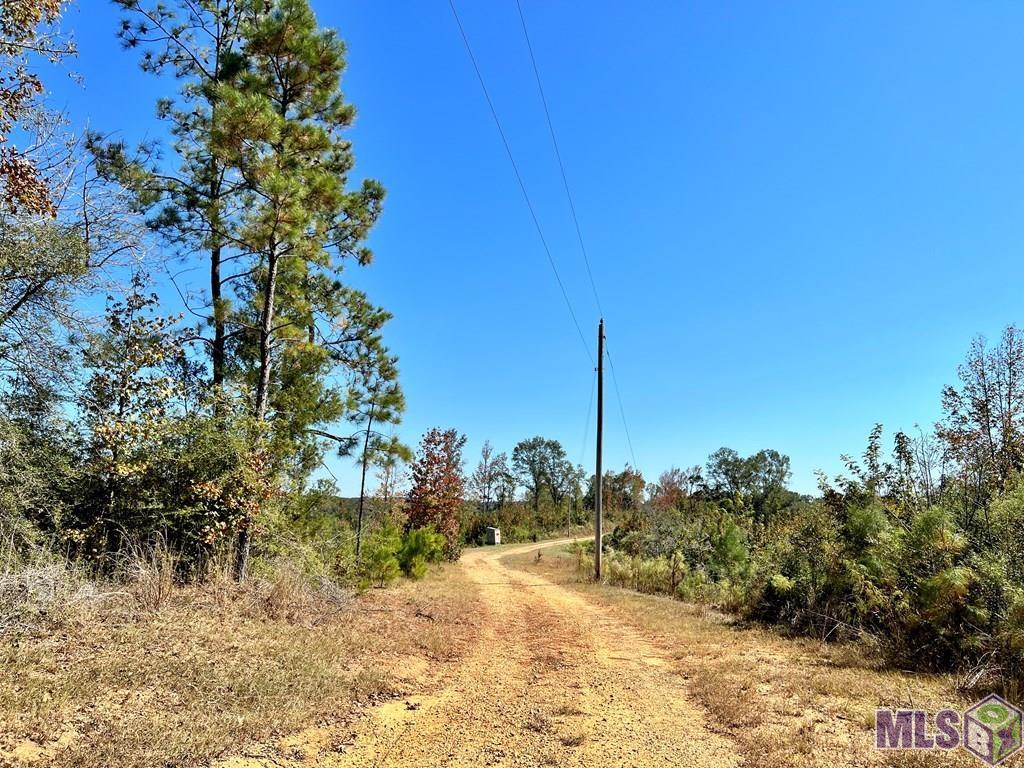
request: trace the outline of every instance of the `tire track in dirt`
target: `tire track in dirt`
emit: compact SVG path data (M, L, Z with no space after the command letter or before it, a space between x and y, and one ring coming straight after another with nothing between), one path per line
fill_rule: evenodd
M440 693L387 703L355 726L353 740L340 752L321 756L321 764L341 768L382 768L394 766L682 766L728 768L741 763L730 740L707 729L702 711L689 700L683 679L672 672L668 656L639 633L580 596L545 579L514 570L500 562L503 557L551 546L553 541L513 548L468 550L460 564L480 590L485 613L479 642Z

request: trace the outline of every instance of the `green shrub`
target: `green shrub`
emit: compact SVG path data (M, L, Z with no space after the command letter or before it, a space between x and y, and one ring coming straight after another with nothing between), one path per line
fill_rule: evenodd
M523 525L517 525L507 529L503 529L502 534L502 540L506 543L513 543L530 541L535 540L537 536L536 532L532 527Z
M679 599L690 602L708 602L710 595L709 590L712 584L707 572L702 569L698 569L690 572L685 575L677 586L675 593Z
M632 588L632 570L631 557L613 550L604 555L603 562L604 579L611 585L626 588Z
M397 578L401 573L400 563L397 554L402 547L402 537L397 527L389 521L371 534L362 550L360 571L363 582L381 587Z
M397 555L397 560L402 572L411 579L418 579L424 576L430 563L438 562L443 558L445 540L443 535L435 531L432 525L424 528L412 528L406 534Z
M671 588L668 559L664 558L640 559L636 575L637 589L642 592L652 594L669 592Z
M722 520L720 528L711 534L711 545L712 549L709 565L710 572L716 579L728 579L732 581L743 581L749 572L749 553L747 547L747 537L742 528L727 517Z
M992 537L994 541L993 548L1003 557L1007 575L1014 583L1024 585L1024 483L1019 476L1014 478L1007 492L994 500L991 505L990 514Z

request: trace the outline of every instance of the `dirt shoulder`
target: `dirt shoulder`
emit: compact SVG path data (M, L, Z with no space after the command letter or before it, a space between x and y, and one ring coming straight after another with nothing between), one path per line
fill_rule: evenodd
M392 766L770 766L971 765L966 753L914 755L876 752L872 745L873 712L876 706L937 708L962 704L949 678L888 671L875 667L860 649L785 638L768 630L735 626L726 617L675 601L578 581L573 558L557 545L545 543L467 550L461 561L420 582L371 592L332 611L305 606L291 611L282 596L181 590L153 614L109 611L55 635L27 639L2 648L0 684L0 766L214 765L218 768L362 768Z
M142 611L128 599L114 599L54 632L2 641L0 653L0 766L60 766L144 768L161 765L200 766L227 755L300 757L317 745L313 737L295 740L299 732L315 733L323 749L368 707L414 690L429 690L475 643L480 598L460 567L446 566L419 583L406 582L394 588L313 601L281 584L263 590L211 585L198 589L174 589L154 611Z
M688 697L704 712L708 729L733 741L747 766L866 766L873 765L924 766L977 765L966 752L883 753L874 749L874 713L876 708L922 708L933 712L944 707L961 707L967 704L951 676L921 674L883 668L861 647L785 637L770 629L740 625L730 618L700 606L581 581L577 576L575 558L560 547L548 548L537 554L513 554L504 560L507 566L554 583L603 610L609 621L619 622L643 634L669 661L671 669L684 681Z

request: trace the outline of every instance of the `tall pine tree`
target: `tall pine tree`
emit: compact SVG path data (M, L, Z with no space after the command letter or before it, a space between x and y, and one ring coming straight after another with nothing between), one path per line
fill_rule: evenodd
M209 351L214 411L222 388L245 403L255 429L253 449L279 484L299 488L321 459L325 440L345 442L330 425L346 416L346 391L335 375L358 359L360 345L380 345L380 329L389 316L341 281L345 261L368 264L373 256L364 241L380 213L384 190L375 180L348 188L354 161L350 142L343 135L356 115L339 90L345 65L345 46L334 31L320 28L307 0L178 0L171 2L117 0L127 13L121 32L127 46L142 48L144 69L173 73L181 85L175 98L160 101L158 112L170 124L179 165L168 172L153 152L131 153L124 147L93 142L98 157L111 176L134 189L151 222L186 260L208 266L209 285L193 311L212 327L212 336L202 339ZM236 572L244 578L255 520L241 520Z
M346 188L354 162L350 143L341 134L353 121L356 110L341 96L340 81L345 65L345 47L334 31L319 28L307 0L279 0L243 26L245 66L236 86L224 91L224 117L213 140L245 180L245 206L238 234L254 260L245 313L247 332L239 349L241 366L250 388L254 418L264 429L256 439L286 446L292 454L319 434L315 425L335 420L344 414L342 396L327 382L330 372L354 340L350 329L353 305L370 335L381 315L367 308L366 299L347 290L339 278L343 259L351 258L364 265L372 258L364 240L378 216L384 193L378 182L366 181L354 192ZM243 526L239 544L236 573L244 578L248 560L251 526Z

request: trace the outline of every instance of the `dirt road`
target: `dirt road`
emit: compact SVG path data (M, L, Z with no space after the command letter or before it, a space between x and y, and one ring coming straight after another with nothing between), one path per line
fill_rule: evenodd
M552 545L548 542L511 548L470 550L463 554L462 566L479 588L487 611L479 643L445 688L430 697L403 699L384 705L358 725L355 740L329 765L380 768L387 766L659 766L728 767L740 763L729 740L706 729L703 712L689 702L682 678L670 670L668 658L637 632L574 593L547 580L505 567L499 558Z

